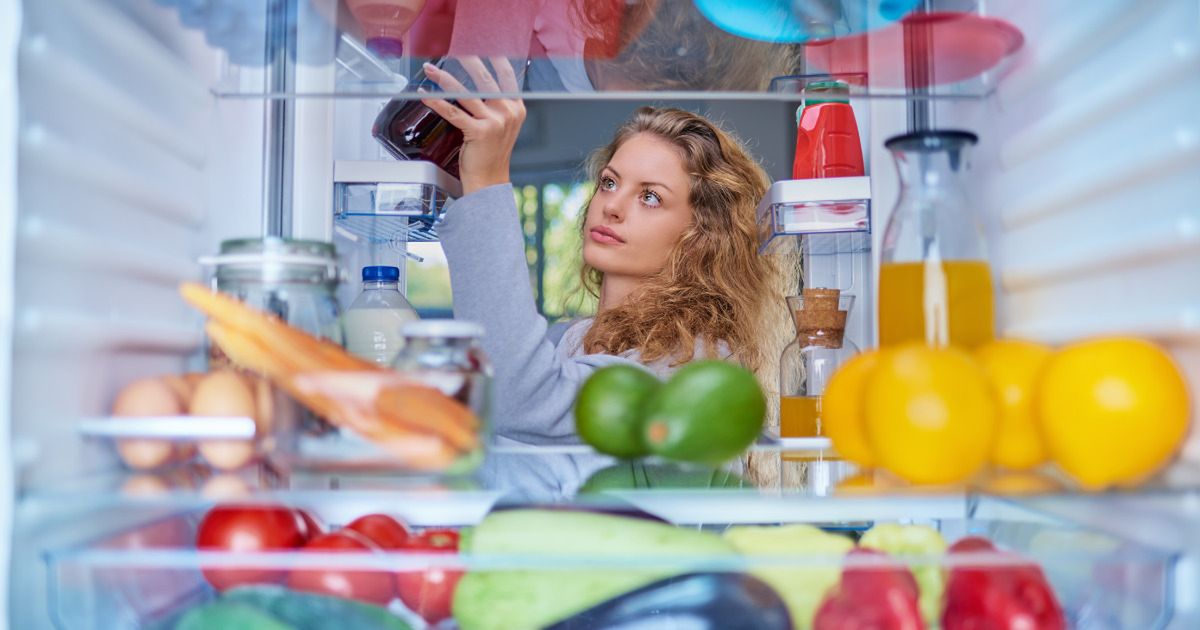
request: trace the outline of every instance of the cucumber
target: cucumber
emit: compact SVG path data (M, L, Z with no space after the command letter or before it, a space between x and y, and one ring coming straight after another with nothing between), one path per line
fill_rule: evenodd
M269 614L249 605L216 601L189 610L175 626L175 630L294 630L292 627L276 619Z
M675 566L642 569L589 567L573 564L573 558L659 558L733 555L733 547L714 534L675 527L654 521L594 513L541 510L511 510L490 514L474 530L469 551L480 556L505 556L515 564L526 560L546 564L547 569L473 571L464 576L457 586L453 602L453 615L463 630L473 630L538 628L568 617L621 594L666 577L688 572L688 563L680 559Z
M314 630L326 628L353 628L357 630L412 630L410 625L384 608L337 597L292 591L280 586L256 585L235 588L223 594L220 603L252 607L270 615L297 630Z

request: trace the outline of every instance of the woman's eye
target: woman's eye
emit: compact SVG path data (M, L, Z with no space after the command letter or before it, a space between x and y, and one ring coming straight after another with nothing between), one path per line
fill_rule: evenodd
M645 204L656 207L661 205L661 199L656 193L647 190L642 193L642 200Z
M611 191L616 189L616 182L612 178L606 177L602 177L600 181L601 181L601 188L607 191Z

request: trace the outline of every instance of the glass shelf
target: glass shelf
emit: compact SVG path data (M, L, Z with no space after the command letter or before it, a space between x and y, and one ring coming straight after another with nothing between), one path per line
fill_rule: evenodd
M428 242L437 240L436 227L450 201L461 196L461 182L428 161L395 161L336 161L334 169L334 229L355 242L364 240L374 245L393 245L409 242Z
M1000 16L988 15L989 4L972 0L842 0L765 0L751 4L707 0L634 0L616 5L606 0L574 0L542 4L511 0L483 4L431 2L395 2L399 5L425 5L414 23L409 14L386 26L395 36L380 37L380 26L355 13L358 2L327 0L274 0L231 12L187 16L185 26L205 31L209 44L221 50L227 63L213 93L228 98L387 97L401 93L421 63L448 55L506 56L521 70L519 95L531 99L585 98L635 100L640 98L796 100L805 76L823 73L851 80L851 98L945 99L980 98L991 94L1023 44L1023 35ZM478 88L463 74L468 91L493 94L497 88ZM445 93L447 99L464 93Z

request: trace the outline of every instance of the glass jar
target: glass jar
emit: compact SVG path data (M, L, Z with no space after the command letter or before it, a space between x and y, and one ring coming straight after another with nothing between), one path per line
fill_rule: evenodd
M335 291L338 283L337 257L335 247L328 242L295 240L268 237L260 239L238 239L221 242L219 255L202 259L203 263L214 265L214 289L230 295L257 309L277 315L290 325L341 345L343 337ZM210 344L209 369L226 366L229 362L215 345Z
M261 239L237 239L222 242L219 255L202 258L200 262L214 266L213 284L217 291L231 295L256 309L276 315L293 327L340 344L343 337L335 291L338 281L336 250L331 243L266 237ZM311 433L326 434L334 430L329 424L303 407L287 394L258 376L246 373L246 377L253 380L257 409L255 416L257 450L273 456L278 443L277 437L281 431L293 431L300 427ZM208 343L208 370L236 369L216 344Z
M438 389L466 405L486 424L489 407L491 367L480 346L483 329L479 324L456 320L422 320L405 323L401 330L405 342L393 363L393 368L407 376L421 381Z
M969 350L994 338L993 286L981 228L974 216L963 179L967 166L968 149L978 141L975 135L964 131L924 131L893 137L885 143L895 159L901 183L900 196L886 226L881 255L878 316L880 345L885 346L916 340L938 347L954 345Z
M787 298L797 331L795 340L785 348L780 359L780 438L808 438L824 436L821 420L821 397L829 379L838 368L860 351L855 345L844 338L845 324L854 300L854 296L841 294L838 289L813 288L803 290L802 296L792 296Z

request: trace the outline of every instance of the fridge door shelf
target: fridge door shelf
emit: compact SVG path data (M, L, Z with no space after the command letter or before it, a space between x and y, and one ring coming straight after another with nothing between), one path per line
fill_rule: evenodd
M116 527L91 540L51 549L44 554L51 587L50 611L61 627L93 627L120 620L132 627L172 623L179 615L219 596L204 578L204 569L253 565L282 580L290 571L308 569L349 571L360 577L376 573L389 576L401 570L452 569L476 573L507 571L551 571L565 580L584 572L600 577L609 573L667 575L688 572L796 571L805 576L819 571L829 576L817 588L828 588L844 566L889 562L913 566L936 566L948 571L960 566L985 567L1012 566L1016 556L984 551L961 556L936 553L897 553L888 560L843 556L858 533L880 523L915 523L932 527L949 543L966 536L985 536L1000 548L1039 566L1062 605L1070 628L1162 628L1173 615L1172 591L1179 554L1144 546L989 497L895 497L887 499L768 499L780 508L771 524L809 522L848 539L833 551L758 555L664 555L615 551L591 553L584 551L549 553L540 546L518 553L429 554L292 551L251 553L196 550L194 541L207 505L164 512L147 508L133 524ZM297 497L277 503L307 510L333 529L362 514L408 507L411 496L380 493L369 497L328 493L319 499ZM683 520L717 536L731 524L721 517L737 513L750 503L722 495L681 497L676 502L705 510L708 520ZM478 523L488 511L483 501L473 514L460 513L461 521L423 522L428 525L469 526ZM389 609L419 627L428 627L394 600ZM614 501L609 508L627 512L634 508Z
M462 189L459 181L432 163L424 161L336 161L334 168L334 228L340 236L356 242L362 238L373 244L397 244L407 242L429 242L438 240L436 229L450 201L461 196Z
M760 252L766 253L775 245L774 241L780 237L825 234L869 232L871 185L869 176L855 177L797 180L783 180L773 183L757 210Z

